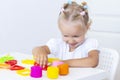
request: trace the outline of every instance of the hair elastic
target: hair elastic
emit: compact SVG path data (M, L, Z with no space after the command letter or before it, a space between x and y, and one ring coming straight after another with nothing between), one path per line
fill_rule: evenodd
M84 16L85 15L85 11L80 12L81 15Z
M72 0L68 0L68 3L71 4L72 4Z
M86 5L83 6L84 9L88 9L88 6Z
M60 12L64 12L64 8L62 7Z

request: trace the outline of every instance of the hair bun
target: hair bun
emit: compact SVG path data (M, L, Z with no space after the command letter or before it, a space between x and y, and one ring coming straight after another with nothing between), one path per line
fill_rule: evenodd
M87 1L86 3L85 1L81 3L83 6L87 5Z

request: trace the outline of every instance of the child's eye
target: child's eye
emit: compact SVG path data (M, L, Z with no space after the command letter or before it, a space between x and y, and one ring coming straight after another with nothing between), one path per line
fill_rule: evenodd
M76 35L72 37L78 38L76 37L81 37Z
M68 37L68 35L63 35L64 37Z

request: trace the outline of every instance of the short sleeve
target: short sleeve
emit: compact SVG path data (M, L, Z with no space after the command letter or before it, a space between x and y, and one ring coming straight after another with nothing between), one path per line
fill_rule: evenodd
M59 45L58 47L59 43L58 45L59 40L57 39L50 39L46 44L50 50L50 53L55 54L57 53L57 49L59 49Z
M91 51L92 50L98 50L99 52L99 44L97 40L95 39L89 39L86 44L87 44L86 47L87 53Z

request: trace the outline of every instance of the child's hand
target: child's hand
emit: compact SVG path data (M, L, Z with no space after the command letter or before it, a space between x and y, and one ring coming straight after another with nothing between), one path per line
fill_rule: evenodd
M48 56L47 58L48 53L47 53L46 49L43 48L45 47L38 47L34 48L32 52L35 60L38 64L41 64L39 65L44 67L47 63L48 61Z

